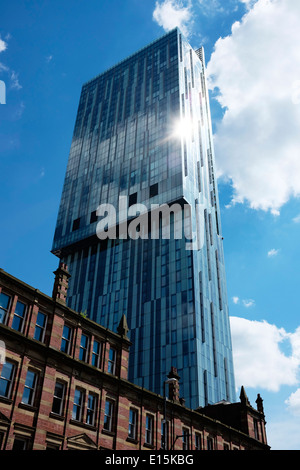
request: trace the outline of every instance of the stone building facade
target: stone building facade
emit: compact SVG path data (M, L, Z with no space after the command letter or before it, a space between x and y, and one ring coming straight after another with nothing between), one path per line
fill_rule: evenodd
M1 270L0 271L0 450L44 450L48 449L65 450L169 450L268 450L262 399L258 394L256 409L251 406L243 388L238 403L222 402L194 410L187 408L180 394L180 379L176 369L172 368L164 384L164 396L158 395L128 381L128 362L130 346L126 316L122 317L117 334L88 319L83 312L78 313L67 307L65 301L69 278L68 267L61 263L56 272L52 298Z

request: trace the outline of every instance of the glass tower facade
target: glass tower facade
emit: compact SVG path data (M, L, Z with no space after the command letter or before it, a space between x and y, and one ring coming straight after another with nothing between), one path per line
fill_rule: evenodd
M126 315L132 342L129 367L129 380L154 392L163 394L163 384L172 366L176 367L181 378L180 389L187 406L194 408L223 400L235 401L235 388L217 185L214 172L214 154L208 93L206 85L204 52L202 47L195 52L177 28L83 85L78 110L56 226L52 251L68 265L71 274L67 302L70 308L87 313L88 317L115 332L122 316ZM161 207L170 209L164 217ZM113 231L105 232L110 225Z

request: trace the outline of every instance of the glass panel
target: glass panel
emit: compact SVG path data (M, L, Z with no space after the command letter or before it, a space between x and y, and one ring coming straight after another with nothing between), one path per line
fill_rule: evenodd
M113 402L109 400L106 400L105 407L104 425L104 429L110 431L112 430L112 422L113 406Z
M44 314L40 312L39 312L37 317L36 326L34 334L34 339L41 341L44 339L44 335L46 323L47 316Z
M8 309L9 302L10 300L10 297L7 295L3 293L1 293L0 296L0 309L1 307L6 310Z
M15 309L14 316L12 324L12 328L18 331L22 331L24 318L25 317L26 305L23 303L19 301L18 301Z
M108 367L108 371L109 373L114 374L115 372L115 367L116 355L116 351L112 348L110 348L109 354Z
M54 396L52 408L52 412L60 415L62 412L62 407L64 395L64 389L65 387L63 383L57 382L55 386Z
M0 396L8 397L9 399L11 382L13 378L14 365L11 363L6 362L8 363L3 364L0 381Z
M137 418L137 411L132 409L130 409L129 422L129 427L128 436L133 439L137 438L136 437Z
M87 355L88 339L89 339L87 335L83 334L82 333L81 340L79 356L79 359L83 361L86 361L87 359Z
M94 425L95 418L96 404L96 396L92 394L89 394L88 398L87 411L87 418L86 422L87 424Z
M95 340L93 344L92 364L93 366L98 367L99 367L100 351L100 344L99 342Z
M70 347L71 332L71 328L65 325L63 329L63 333L61 347L61 351L67 353L68 355Z
M75 390L74 403L72 415L72 418L78 421L82 420L81 419L82 407L83 393L81 390L77 389Z
M33 404L34 395L34 391L36 380L36 375L33 371L28 371L27 373L24 390L22 400L23 403L31 405Z
M153 438L153 417L149 415L147 415L146 418L146 431L145 440L147 444L152 444Z

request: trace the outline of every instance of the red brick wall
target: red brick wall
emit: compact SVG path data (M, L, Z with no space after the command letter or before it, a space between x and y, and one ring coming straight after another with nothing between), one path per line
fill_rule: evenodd
M45 449L49 439L62 443L62 448L67 449L72 438L81 436L86 445L97 448L118 449L149 449L157 450L161 448L161 424L164 417L164 398L135 386L127 381L129 354L129 342L122 337L110 332L82 317L69 309L54 302L49 297L38 294L33 290L27 291L23 285L18 285L10 313L7 326L0 325L0 333L6 344L6 358L16 362L17 368L10 399L0 398L0 411L11 423L2 445L7 450L11 449L16 435L30 438L34 450ZM255 445L255 441L248 442L245 435L192 411L177 403L167 400L167 418L169 422L168 449L182 450L182 436L183 426L190 433L189 446L194 449L196 431L201 435L203 449L207 449L207 437L213 438L214 449L223 449L226 441L230 447L242 448ZM76 386L85 391L84 412L83 418L85 422L88 393L94 393L98 402L95 426L90 426L72 420L72 412ZM90 365L93 337L103 342L102 359L99 370L78 360L82 330L91 337L89 360ZM34 406L25 406L21 403L28 366L38 371L39 379ZM22 334L10 329L15 306L19 296L23 302L27 297L28 311L25 328ZM62 380L66 385L64 412L61 417L51 413L56 379ZM48 325L47 340L44 344L30 340L34 335L36 320L39 309L48 315ZM69 357L60 352L62 334L65 321L74 326L73 348ZM103 430L105 402L107 396L115 401L115 425L111 434ZM128 440L128 427L130 406L138 410L137 441ZM153 447L145 445L146 413L152 414L154 422ZM107 370L110 344L117 350L117 362L116 375L108 374ZM247 412L244 416L251 437L255 438L253 419ZM259 426L266 439L263 419ZM8 287L2 290L12 290L12 280Z

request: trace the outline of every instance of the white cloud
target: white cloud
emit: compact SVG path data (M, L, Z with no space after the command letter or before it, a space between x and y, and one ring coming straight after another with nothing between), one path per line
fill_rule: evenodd
M300 365L300 327L298 327L294 333L290 334L290 337L289 337L293 353L293 355L298 361Z
M7 46L7 43L0 38L0 53L6 50ZM4 64L0 62L0 72L6 72L8 69L8 67L4 65Z
M299 215L293 218L293 222L296 223L300 223L300 213Z
M169 31L177 26L187 38L190 34L190 30L192 22L192 16L191 1L189 0L184 3L178 0L165 0L161 3L157 1L155 5L155 9L153 13L153 18L165 31Z
M203 14L208 16L213 15L219 13L224 13L224 7L221 3L220 0L198 0L201 10Z
M10 69L2 63L0 63L0 72L6 72Z
M25 105L23 101L21 101L18 105L13 114L13 118L16 119L16 120L21 118L23 114L25 109Z
M200 7L202 15L203 14L206 16L212 16L217 14L221 14L225 15L237 10L238 4L241 3L245 5L246 9L250 9L251 7L257 0L226 0L226 2L223 0L198 0L198 4Z
M242 302L243 306L247 308L251 307L255 305L255 301L252 299L243 299ZM232 302L237 305L238 304L240 303L240 298L237 296L233 296L232 298Z
M247 8L251 8L253 5L257 0L239 0L239 1L247 6Z
M299 445L300 425L299 418L294 418L288 415L282 416L275 415L275 416L267 418L267 436L269 445L271 445L271 450L299 450Z
M225 112L222 120L217 127L215 141L218 174L231 179L233 191L232 203L249 203L250 207L271 212L277 216L281 208L290 198L300 195L300 161L299 157L300 139L300 58L299 53L300 31L300 0L258 0L251 8L251 2L246 2L249 9L240 22L236 22L232 27L231 35L218 40L215 45L215 49L207 66L210 88L218 92L217 98Z
M249 388L262 388L270 391L277 392L281 386L286 385L292 386L298 384L298 374L300 362L300 332L299 327L294 334L287 333L283 328L279 328L264 321L252 321L242 318L234 317L230 317L236 385L238 389L242 385ZM285 355L281 350L280 347L284 341L289 341L292 351L290 356Z
M0 53L4 51L4 49L5 51L7 47L7 43L0 38Z
M18 74L13 70L12 70L7 66L4 64L0 62L0 72L5 72L9 73L10 77L11 84L11 88L17 89L21 89L22 87L19 82ZM7 42L3 41L0 37L0 53L6 50L7 48ZM9 33L6 35L6 39L9 40L11 36Z
M21 89L22 87L19 82L18 74L14 71L11 71L11 77L10 75L11 81L11 87L17 89Z
M246 299L248 300L243 300L243 305L247 308L251 307L255 305L255 301L252 299Z
M277 256L277 255L279 252L279 250L277 249L271 249L268 253L268 257L272 257Z
M293 415L300 416L300 390L299 388L295 391L297 392L292 393L289 397L285 402L285 403L288 407L289 410Z

